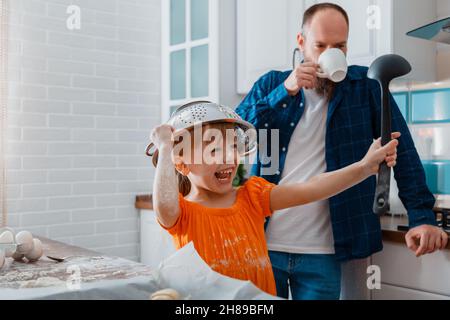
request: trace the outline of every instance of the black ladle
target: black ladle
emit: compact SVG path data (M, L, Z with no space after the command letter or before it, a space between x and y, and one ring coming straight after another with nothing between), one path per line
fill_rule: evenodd
M408 74L412 69L410 63L404 58L398 55L392 54L379 57L375 60L370 67L368 73L368 77L378 81L381 87L381 99L382 103L381 120L381 142L382 146L388 144L392 138L392 126L391 122L392 118L389 90L389 84L394 79ZM380 167L373 209L374 213L381 216L387 213L390 209L389 197L390 189L391 167L390 169L384 161Z

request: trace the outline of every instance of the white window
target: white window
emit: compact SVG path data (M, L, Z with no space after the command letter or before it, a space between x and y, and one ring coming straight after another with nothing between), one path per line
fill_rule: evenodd
M218 95L218 0L164 0L162 4L162 111L162 121L166 121L177 107L194 100L201 100L218 101Z

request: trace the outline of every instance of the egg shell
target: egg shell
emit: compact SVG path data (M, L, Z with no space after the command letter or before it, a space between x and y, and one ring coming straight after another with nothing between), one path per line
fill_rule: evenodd
M32 250L26 254L25 253L25 257L31 262L34 262L39 260L42 257L43 253L43 249L42 244L40 240L35 238L34 240L33 238L34 245Z
M155 295L157 296L153 296L152 295L151 300L177 300L172 297L173 296L165 295Z
M0 228L0 234L2 234L6 232L8 232L14 235L12 236L14 237L16 233L15 233L14 229L7 227L3 228Z
M17 252L14 252L12 256L12 258L16 261L23 261L24 255Z
M14 235L12 231L8 230L5 230L0 236L0 244L13 244L14 242ZM6 257L10 257L13 255L14 251L10 250L5 250L5 252L4 252Z
M17 252L21 254L26 254L32 250L33 248L34 243L33 241L33 237L31 233L27 231L22 231L18 233L17 232L16 238L17 248Z
M176 290L172 289L165 289L156 292L151 295L150 298L152 300L178 300L180 299L180 295Z
M2 232L0 236L0 244L9 244L14 243L14 235L11 231L7 230L3 232Z

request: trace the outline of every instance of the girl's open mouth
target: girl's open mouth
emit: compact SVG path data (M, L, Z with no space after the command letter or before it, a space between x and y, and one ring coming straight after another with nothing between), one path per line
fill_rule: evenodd
M231 180L233 174L234 168L230 168L228 169L222 170L215 173L215 177L220 181L218 182L227 182Z

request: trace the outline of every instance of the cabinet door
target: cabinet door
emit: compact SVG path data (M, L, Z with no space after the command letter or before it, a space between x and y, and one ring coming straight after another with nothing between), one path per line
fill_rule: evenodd
M140 230L141 248L141 263L145 264L152 267L157 268L159 264L171 255L176 251L172 238L167 231L163 230L157 221L156 214L154 211L146 210L141 210L141 226Z
M372 300L450 300L450 297L426 292L399 287L382 284L381 290L374 290L372 293Z
M405 244L401 244L385 241L383 251L372 256L372 261L373 265L379 266L381 271L381 279L382 283L397 287L410 288L414 290L433 293L439 295L450 296L450 278L448 277L450 262L450 250L444 250L418 258L407 248Z
M317 3L330 2L337 4L345 9L348 14L350 22L350 29L348 47L348 59L349 65L356 65L369 66L375 60L377 56L390 52L391 46L392 25L390 21L391 11L390 0L339 0L327 1L305 0L306 9L307 8ZM381 34L383 38L380 38Z
M282 71L292 69L292 56L293 50L297 47L296 40L296 36L300 29L301 20L304 9L304 1L298 0L238 0L237 5L237 75L238 79L237 88L239 94L247 94L253 85L262 75L271 70L278 70Z

